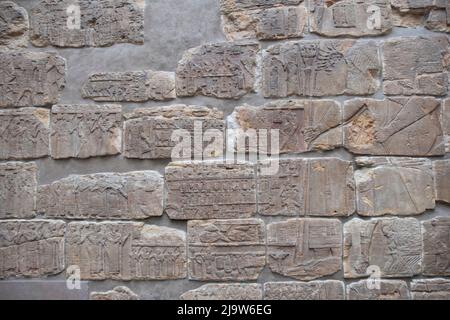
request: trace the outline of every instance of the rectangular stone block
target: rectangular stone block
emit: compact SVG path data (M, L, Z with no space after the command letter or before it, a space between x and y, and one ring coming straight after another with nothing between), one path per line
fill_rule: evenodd
M34 163L12 162L7 162L5 163L0 163L0 219L5 219L16 218L23 219L35 217L37 182L37 167Z
M267 300L340 300L345 300L345 290L343 282L334 280L327 280L325 281L295 282L268 282L264 284L264 299Z
M89 300L102 301L121 300L123 301L140 300L140 297L132 291L127 287L123 286L118 286L120 287L116 287L112 290L104 292L92 292L91 291Z
M223 219L248 218L256 214L256 181L255 166L249 163L227 164L221 161L195 161L191 162L175 162L168 165L165 170L166 194L165 211L171 219L185 220L194 219L210 219L217 218Z
M383 49L383 79L384 93L387 95L432 95L441 96L447 94L449 81L447 68L449 64L449 41L447 36L431 36L427 37L408 37L392 39L384 42Z
M183 138L189 138L191 147L194 143L194 132L205 134L207 130L219 130L223 136L225 129L225 123L223 112L215 108L211 108L199 106L173 105L173 106L150 108L140 108L124 115L125 120L124 125L124 156L128 158L147 159L168 159L173 158L172 152L178 141L172 139L176 130L182 131L191 136ZM208 143L203 142L202 146L206 147ZM189 157L193 156L194 151ZM203 154L203 148L200 154ZM211 156L220 156L212 154Z
M55 53L43 52L22 52L12 51L10 52L0 52L0 91L0 108L34 107L51 105L58 102L62 90L65 86L65 59Z
M446 9L442 8L444 9L433 9L431 10L426 18L425 27L430 30L440 32L445 32L450 33L450 19L450 10ZM447 5L449 9L450 7L450 3Z
M422 223L423 249L423 274L429 276L450 276L450 217L437 217L430 220L424 221Z
M188 222L188 242L189 280L210 281L237 281L256 280L266 264L265 251L265 230L264 221L257 219L232 219L230 220L205 220L207 221L194 220Z
M424 12L423 9L428 9L434 7L444 7L447 5L445 4L447 0L391 0L391 6L403 12L413 11L414 12Z
M440 101L431 97L396 97L383 100L367 99L354 99L347 101L344 105L344 145L351 152L357 154L411 156L428 156L443 155L445 151L441 122L441 114L442 110Z
M260 170L272 160L260 162L258 168L257 188L258 196L258 210L260 215L307 216L349 216L355 212L355 188L352 163L335 158L319 158L315 159L280 159L278 172L274 175L263 175Z
M391 12L390 0L370 0L366 1L356 0L346 0L342 1L331 1L331 3L316 0L317 4L311 5L311 28L312 32L325 36L335 37L340 36L353 36L357 37L382 35L388 32L392 29Z
M441 278L437 278L435 279L422 279L412 280L411 284L412 296L413 300L450 300L450 280Z
M209 96L224 99L238 99L250 92L254 91L255 76L256 70L256 58L259 48L258 44L239 44L226 42L224 43L208 44L188 50L183 56L182 60L178 64L176 75L176 90L177 96L182 97L198 95Z
M235 142L235 147L239 153L244 151L236 147L243 145L247 134L258 134L262 134L266 130L269 135L267 138L267 148L261 141L257 147L248 145L245 151L255 152L267 152L273 154L278 153L301 153L316 150L330 150L342 146L342 111L339 103L332 100L291 100L287 101L277 101L268 103L262 106L255 107L247 105L237 107L228 119L228 128L241 129L236 131ZM271 146L272 137L271 130L278 130L279 140L279 151Z
M438 160L433 162L434 180L435 181L436 199L437 201L441 201L446 203L450 203L450 160Z
M310 40L306 41L293 41L271 46L263 52L262 62L261 91L265 98L279 98L291 96L312 96L316 97L349 94L347 95L367 95L375 93L380 86L379 75L381 68L377 44L371 41L357 42L353 40Z
M381 219L364 220L354 219L344 224L344 274L345 278L354 278L369 277L375 270L379 276L389 278L411 277L421 272L422 252L422 238L421 234L420 223L417 219L411 218L385 218Z
M0 109L0 160L9 160L41 158L49 155L50 115L48 109L36 108L22 108L18 109L12 109L4 110Z
M137 171L126 173L101 173L89 175L74 175L54 182L48 185L39 186L37 208L38 212L52 218L77 219L112 219L125 220L144 219L155 216L161 216L163 212L163 177L155 171Z
M411 295L407 284L405 281L395 280L373 279L368 279L353 283L347 285L347 300L411 300Z
M336 219L292 219L282 222L271 223L267 227L267 262L272 272L299 280L310 280L333 274L341 270L342 258L342 225L340 221Z
M169 72L146 70L147 71L123 72L115 72L95 73L90 75L88 80L84 85L81 92L83 97L91 99L95 101L126 102L144 102L150 100L155 100L160 101L176 99L175 86L175 73Z
M363 168L355 172L355 176L357 199L357 211L359 215L366 216L399 215L417 215L435 207L434 180L431 161L427 159L420 158L368 157L356 158L357 164Z
M120 105L54 105L51 111L51 134L50 141L52 158L56 159L73 158L86 158L97 156L115 155L121 153L122 130L121 126L122 120L122 109Z
M137 0L78 0L74 2L70 0L43 0L31 9L30 36L32 44L39 47L44 47L50 45L58 47L99 47L110 46L117 43L123 43L144 44L144 11L145 1Z
M295 6L301 4L304 0L220 0L221 11L226 13L236 11L243 10L262 9L266 9L274 7L287 6Z
M443 123L444 139L446 148L446 152L450 153L450 99L446 99L444 102L443 107Z
M28 37L29 23L27 11L23 8L11 1L2 1L0 4L0 51L13 50L17 50L26 47L28 43Z
M258 300L262 300L263 297L262 286L261 284L250 284L241 283L237 284L207 284L200 287L196 289L186 292L181 295L180 299L185 300L232 300L237 301Z
M64 246L65 224L63 221L51 220L33 220L29 221L21 220L5 220L0 222L0 279L16 277L41 277L61 273L64 269Z
M82 280L102 280L106 279L121 280L159 280L180 279L186 277L186 243L185 232L170 228L156 226L133 222L104 222L100 223L88 222L73 222L68 224L66 248L67 252L66 259L67 266L79 266Z

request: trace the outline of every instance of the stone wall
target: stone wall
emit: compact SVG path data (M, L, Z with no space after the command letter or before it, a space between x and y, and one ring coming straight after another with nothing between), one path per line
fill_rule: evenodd
M0 2L0 298L62 299L450 299L450 80L450 4L448 0L333 0L94 0L18 0ZM177 128L192 134L201 120L201 130L235 128L246 130L279 130L279 169L274 175L263 175L264 167L273 160L225 164L217 153L204 153L199 161L171 161L172 135ZM79 288L69 288L66 279L80 279Z

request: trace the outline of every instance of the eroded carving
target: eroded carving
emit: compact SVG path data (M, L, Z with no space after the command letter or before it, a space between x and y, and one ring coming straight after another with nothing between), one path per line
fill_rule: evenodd
M435 183L436 196L436 200L448 203L450 203L450 160L438 160L433 162L433 167Z
M113 290L105 292L91 292L90 296L90 300L140 300L139 296L132 291L128 288L124 286L118 286L120 287L115 287Z
M411 285L412 296L413 300L450 300L450 280L439 278L434 279L422 279L412 280Z
M353 283L347 285L347 299L350 300L410 300L411 298L410 292L407 284L405 281L395 280L373 279L363 280Z
M423 250L423 274L429 276L450 276L450 217L438 217L422 222Z
M269 282L264 284L264 299L267 300L345 300L345 291L343 282L334 280L327 280L325 281L295 282Z
M446 152L450 153L450 99L446 99L444 102L443 107L443 126L444 136L444 140L446 147Z
M28 43L28 36L29 24L27 11L23 8L11 1L2 1L0 4L0 51L11 49L14 50L26 47Z
M180 298L183 300L233 300L237 301L248 300L262 300L263 295L262 290L262 285L258 284L249 284L241 283L239 284L210 284L204 285L194 290L191 290L182 294Z

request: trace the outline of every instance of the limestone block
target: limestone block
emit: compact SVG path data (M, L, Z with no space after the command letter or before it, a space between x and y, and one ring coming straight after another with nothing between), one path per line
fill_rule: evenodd
M115 287L113 290L105 292L91 292L90 296L90 300L100 300L104 301L109 300L140 300L139 296L133 292L128 288L124 286L118 286L120 287Z
M374 279L370 279L368 280L362 280L358 282L352 283L347 285L347 299L350 300L411 300L411 295L407 283L404 281L396 280Z
M434 279L422 279L412 280L411 285L412 296L413 300L450 300L450 280L439 278Z
M180 298L183 300L233 300L237 301L258 300L262 300L263 295L262 290L262 285L258 284L250 284L241 283L237 284L207 284L200 287L196 289L183 293Z
M325 281L295 282L268 282L264 284L264 299L267 300L345 300L345 290L343 282L334 280L327 280Z
M450 99L446 99L444 102L443 109L443 123L444 139L446 147L446 152L450 152Z
M437 217L430 220L424 221L422 223L423 249L423 274L429 276L450 276L450 217Z
M27 11L23 8L11 1L2 1L0 4L0 51L12 50L16 50L27 46L28 42L29 19Z
M433 167L435 183L436 196L436 200L448 203L450 203L450 160L438 160L433 162Z

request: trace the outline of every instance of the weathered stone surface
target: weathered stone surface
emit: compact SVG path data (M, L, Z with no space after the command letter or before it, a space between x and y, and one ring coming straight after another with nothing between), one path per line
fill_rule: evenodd
M295 6L301 4L304 0L220 0L221 10L226 13L236 11L243 10L262 9L266 9L274 7L287 6Z
M435 279L420 279L411 281L411 286L412 296L413 300L450 300L450 280L437 278Z
M389 278L394 277L411 277L421 272L422 250L422 239L419 221L413 218L384 218L366 221L358 219L354 219L344 225L344 274L345 278L355 278L368 277L372 270L378 270L380 276Z
M0 108L33 107L51 105L57 103L61 92L65 85L65 60L55 53L41 52L0 52L0 91Z
M29 25L28 14L26 10L11 1L2 1L0 4L0 51L7 50L16 50L27 46Z
M189 279L193 280L208 281L235 281L256 280L264 267L266 262L265 253L265 230L264 221L257 219L233 219L229 220L208 220L204 221L196 220L188 222L188 247L189 269Z
M336 219L315 219L292 219L282 222L272 223L267 226L267 257L268 265L273 272L300 280L310 280L333 274L341 270L342 258L342 226L340 221Z
M56 159L73 158L87 158L95 156L115 155L121 152L122 129L121 127L122 109L120 105L56 105L52 107L51 115L51 134L50 141L52 158Z
M256 66L256 56L259 49L257 44L253 44L215 43L217 44L208 44L188 50L183 56L182 60L179 62L176 73L176 95L181 97L199 95L210 96L225 99L237 99L254 90Z
M170 228L156 226L133 222L104 222L100 223L86 222L73 222L68 224L66 251L67 266L76 265L80 267L81 279L86 280L101 280L105 279L126 280L157 280L186 278L186 243L185 232Z
M279 153L301 153L314 150L330 150L342 145L342 129L340 126L342 122L342 116L341 107L338 102L330 100L290 100L288 101L277 101L268 103L262 106L256 107L246 105L236 108L234 112L228 119L228 128L242 129L237 131L235 139L238 146L240 139L245 139L248 130L256 130L256 134L261 130L268 130L268 134L273 129L278 130L279 138ZM259 150L249 145L246 150L253 152L264 151L264 147L259 143ZM273 153L277 150L268 149ZM271 136L266 139L271 142Z
M33 163L11 162L4 163L0 163L0 219L11 218L32 218L35 216L37 181L37 166Z
M258 284L250 284L240 283L238 284L210 284L204 285L195 290L191 290L182 294L180 298L183 300L233 300L237 301L258 300L262 300L263 295L262 290L262 285Z
M345 291L343 282L334 280L328 280L326 281L294 282L269 282L264 284L264 299L267 300L345 300Z
M438 160L433 162L433 167L435 183L436 196L436 200L448 203L450 203L450 160Z
M120 287L115 287L113 290L105 292L91 292L90 296L90 300L140 300L139 296L133 292L128 288L124 286L118 286Z
M225 123L223 112L215 108L210 108L199 106L175 105L166 107L146 108L135 109L132 113L124 114L125 121L124 126L124 156L128 158L149 159L168 159L173 158L172 152L174 147L178 142L172 140L172 136L175 130L186 130L193 137L195 130L200 130L205 133L208 130L218 130L223 134L225 127ZM191 138L191 147L193 142Z
M429 276L450 276L450 217L439 217L429 220L422 222L423 250L423 274Z
M91 74L88 80L84 85L82 89L82 97L89 98L95 101L130 102L144 102L150 100L164 101L176 98L175 89L175 73L169 72L146 70L147 71L124 72L99 73Z
M279 171L274 175L262 175L260 168L266 164L264 161L259 163L257 183L258 201L258 208L259 214L266 215L306 216L347 216L355 213L355 188L352 163L335 158L319 158L315 159L279 159Z
M432 95L441 96L447 94L449 80L448 77L447 67L450 62L449 43L449 39L445 36L432 36L428 37L408 37L392 39L384 42L383 47L383 79L384 93L387 95Z
M143 219L154 216L161 216L163 212L163 188L164 182L162 176L154 171L137 171L126 173L102 173L80 176L73 175L48 185L39 186L37 208L38 212L46 215L46 217L72 219L122 219L126 220Z
M425 22L425 27L433 31L445 32L450 33L450 3L448 4L447 5L447 10L445 9L435 9L430 12L427 17L426 24Z
M319 1L312 5L311 24L311 31L321 35L334 37L337 36L368 36L381 35L387 33L392 29L390 0L365 0Z
M443 125L444 135L444 139L446 146L446 152L450 153L450 99L446 99L444 102L443 111Z
M211 219L216 218L220 219L247 218L253 216L256 212L256 177L254 165L248 163L226 164L221 161L194 161L190 162L174 162L168 165L165 170L165 178L167 193L165 205L165 211L171 219L187 220L192 219Z
M32 44L39 47L51 45L59 47L95 47L110 46L116 43L123 43L144 44L144 10L145 2L141 0L79 0L75 2L68 0L43 0L30 11L30 25L31 29L30 36Z
M262 61L262 74L261 89L264 97L269 98L285 97L294 95L301 96L322 96L347 94L352 95L366 95L375 93L380 86L379 75L381 66L376 43L371 41L357 42L350 40L314 40L310 41L295 41L273 45L264 51Z
M434 182L431 160L420 158L407 158L381 157L369 158L363 157L356 160L359 166L365 167L355 172L355 176L357 199L357 211L359 215L366 216L399 215L417 215L435 207Z
M0 109L0 159L4 160L15 159L28 159L44 157L49 155L49 138L50 128L49 130L50 115L48 109L36 108L23 108L19 109L12 109L4 110Z
M410 300L411 298L407 283L405 281L393 280L373 279L368 280L363 280L354 283L348 284L346 288L347 292L347 300ZM380 288L375 288L377 284ZM377 283L373 282L377 281Z
M393 7L401 11L408 12L408 11L419 12L423 12L424 9L427 9L436 7L441 8L445 8L446 6L447 0L390 0L391 2L392 7Z
M441 114L442 110L440 101L431 97L396 97L383 100L367 99L354 99L347 101L344 105L344 146L351 152L357 154L385 155L426 156L443 155L445 152L441 122Z
M0 222L0 279L12 277L36 277L57 274L64 270L64 245L65 223L62 221L50 220L34 220L30 221L20 220L6 220Z

